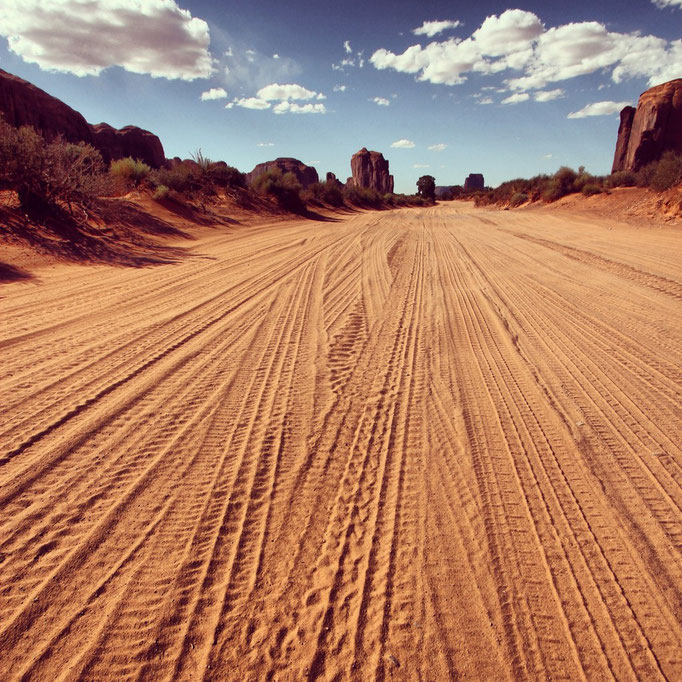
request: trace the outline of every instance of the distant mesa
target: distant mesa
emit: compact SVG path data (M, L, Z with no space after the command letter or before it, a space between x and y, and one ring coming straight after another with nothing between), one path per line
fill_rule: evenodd
M335 186L339 189L343 189L343 183L341 183L333 172L326 172L326 183Z
M469 174L465 181L464 186L464 191L473 190L481 190L485 188L484 178L483 174L477 173Z
M60 135L67 141L73 143L84 142L90 144L99 150L105 162L129 156L140 159L156 169L166 163L162 144L158 137L150 132L134 126L127 126L119 130L105 123L94 125L89 124L82 115L61 101L32 84L12 74L0 69L0 112L8 123L16 127L31 126L49 141Z
M363 148L351 157L351 164L352 178L349 178L347 184L352 184L358 187L366 188L375 190L381 194L393 193L394 185L394 178L389 172L389 162L385 159L381 153L374 151L369 151L365 148Z
M626 107L622 110L612 172L627 170L636 171L649 163L658 160L665 151L682 152L682 79L675 79L647 90L640 96L637 107Z
M314 167L307 165L295 158L282 157L274 160L258 164L251 172L246 175L247 183L251 184L255 179L264 173L274 168L279 168L284 173L292 173L297 179L304 189L315 183L319 182L319 177L317 171Z

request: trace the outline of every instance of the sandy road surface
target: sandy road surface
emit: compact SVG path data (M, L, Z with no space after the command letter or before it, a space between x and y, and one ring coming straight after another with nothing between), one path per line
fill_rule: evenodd
M144 270L68 266L44 273L38 283L14 283L0 288L0 679L358 679L682 679L682 231L640 229L556 214L477 211L456 203L423 210L360 214L336 223L293 222L208 236L183 263Z

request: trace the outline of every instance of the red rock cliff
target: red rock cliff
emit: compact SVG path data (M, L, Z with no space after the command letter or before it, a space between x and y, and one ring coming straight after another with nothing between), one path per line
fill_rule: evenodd
M670 150L682 153L682 79L677 79L649 89L640 96L636 111L627 106L621 113L621 119L612 172L624 170L637 170L649 163L658 159L665 151Z
M351 160L352 180L355 185L360 187L373 189L382 194L393 193L394 185L393 176L389 174L389 162L385 159L381 153L364 148L352 156Z
M166 163L163 147L158 137L150 132L133 126L127 126L118 130L104 123L93 126L88 123L83 116L60 100L50 95L29 82L0 69L0 112L8 123L16 127L31 126L49 141L61 134L67 141L74 143L85 142L92 145L99 150L106 162L128 156L141 159L153 167L158 167Z

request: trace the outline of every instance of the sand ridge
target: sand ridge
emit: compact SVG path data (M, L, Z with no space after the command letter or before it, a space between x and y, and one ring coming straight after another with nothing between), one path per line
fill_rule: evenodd
M59 265L32 281L3 285L0 292L0 668L3 679L546 679L679 679L682 675L682 277L679 229L644 230L605 219L546 212L497 212L450 202L433 208L361 213L330 222L291 221L210 235L179 263L140 269Z

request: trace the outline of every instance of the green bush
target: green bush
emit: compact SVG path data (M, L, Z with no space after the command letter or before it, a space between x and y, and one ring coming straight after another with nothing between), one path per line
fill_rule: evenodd
M588 183L583 185L580 191L585 196L590 196L601 193L602 189L599 184L593 183Z
M260 194L274 196L280 206L286 210L298 213L305 213L305 205L301 197L302 187L295 175L289 172L283 174L280 168L272 168L258 176L253 180L251 184L254 190Z
M155 189L153 193L153 199L157 201L167 199L169 195L170 189L165 185L158 185Z
M509 206L513 208L520 206L528 201L528 194L520 192L517 192L510 197Z
M682 155L676 153L672 151L667 151L662 156L660 160L651 164L652 168L649 181L649 186L658 191L663 191L682 183Z
M112 177L117 180L128 186L138 187L141 182L149 176L152 170L151 167L139 159L133 159L131 156L126 158L119 159L111 162L109 171Z
M45 217L64 205L72 212L74 206L87 206L96 198L108 192L109 186L100 153L91 146L84 143L72 144L59 137L49 143L31 127L16 129L0 119L0 186L16 190L22 209L33 218Z
M152 174L152 180L156 186L164 185L174 192L189 195L200 190L202 186L200 172L197 166L192 162L182 162L176 164L169 168L164 167L156 171Z
M382 197L376 190L368 188L361 187L354 185L352 185L344 190L344 196L349 203L359 206L377 207L382 204Z
M609 189L619 187L631 187L637 185L637 175L631 171L617 171L606 177L604 181L604 186Z

